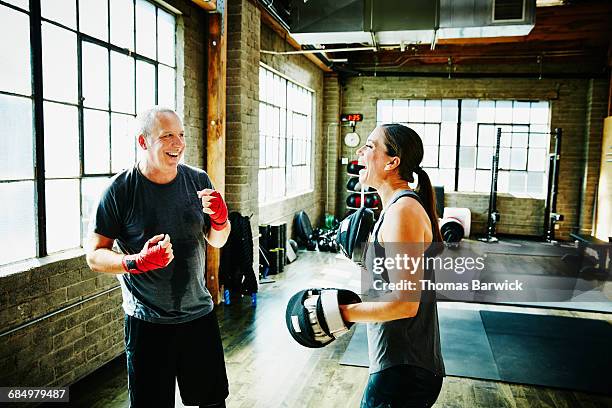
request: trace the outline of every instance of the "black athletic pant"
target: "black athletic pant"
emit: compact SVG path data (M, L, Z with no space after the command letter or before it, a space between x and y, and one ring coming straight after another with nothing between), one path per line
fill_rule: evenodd
M443 378L434 374L427 370L418 367L407 365L398 365L370 375L364 393L361 403L361 408L417 408L431 407L435 402L440 392L442 386Z
M215 311L189 322L177 324L159 324L147 322L130 316L125 317L125 334L128 380L128 388L131 408L174 407L175 395L175 383L178 382L181 397L184 405L198 405L204 407L225 407L224 400L229 395L223 350Z

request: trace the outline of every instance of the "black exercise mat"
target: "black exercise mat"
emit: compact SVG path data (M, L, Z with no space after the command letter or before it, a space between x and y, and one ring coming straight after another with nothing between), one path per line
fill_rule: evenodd
M500 378L486 335L479 312L471 310L458 310L443 308L438 308L442 351L447 375L497 380ZM345 365L368 367L367 333L365 324L358 324L352 338L339 363Z
M533 315L502 312L480 311L482 319L502 381L611 394L612 390L612 377L609 372L612 367L612 354L609 349L612 339L612 326L604 321L556 316Z

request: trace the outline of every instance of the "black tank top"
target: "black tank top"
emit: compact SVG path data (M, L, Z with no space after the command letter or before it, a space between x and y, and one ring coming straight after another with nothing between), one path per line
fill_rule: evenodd
M420 367L440 376L445 374L444 364L441 351L435 291L422 291L418 312L415 317L377 323L368 323L367 327L369 358L369 372L372 374L393 366L404 364ZM378 233L384 219L384 211L374 227L374 237L373 248L375 257L385 257L385 248L378 242ZM393 196L387 208L403 197L410 197L422 204L419 196L411 190L403 190ZM433 270L425 268L423 279L434 281L435 277ZM373 266L370 262L368 266L368 271L373 274ZM381 279L373 275L372 279ZM372 257L368 257L371 263ZM382 275L386 275L386 270Z

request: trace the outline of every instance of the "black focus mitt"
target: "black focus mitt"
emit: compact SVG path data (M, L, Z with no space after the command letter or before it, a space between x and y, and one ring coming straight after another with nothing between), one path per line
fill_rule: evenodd
M331 289L308 289L300 291L293 295L287 304L286 315L286 324L291 335L300 345L311 348L320 348L330 343L347 332L353 324L349 322L344 322L341 316L339 305L360 303L361 299L357 294L349 290Z
M336 238L339 247L346 257L361 266L364 266L364 255L369 235L374 225L374 214L372 210L364 207L361 207L354 213L345 218L340 224Z

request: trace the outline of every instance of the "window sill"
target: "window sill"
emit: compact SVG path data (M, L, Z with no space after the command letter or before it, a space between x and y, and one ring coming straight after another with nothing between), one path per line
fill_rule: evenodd
M260 209L266 207L283 202L289 200L294 199L298 197L303 196L310 194L314 192L314 189L311 189L303 191L294 194L276 199L272 201L267 201L262 204L258 204Z
M0 266L0 278L16 274L51 265L57 263L78 258L84 256L85 252L83 248L76 248L59 252L40 258L32 258Z

